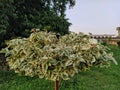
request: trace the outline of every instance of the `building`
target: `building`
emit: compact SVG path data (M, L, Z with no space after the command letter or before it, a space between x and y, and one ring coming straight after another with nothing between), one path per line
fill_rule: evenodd
M110 44L119 45L116 43L120 42L120 34L118 32L118 36L110 34L103 34L99 35L101 34L95 35L91 35L91 38L94 38L98 40L99 41L100 41Z

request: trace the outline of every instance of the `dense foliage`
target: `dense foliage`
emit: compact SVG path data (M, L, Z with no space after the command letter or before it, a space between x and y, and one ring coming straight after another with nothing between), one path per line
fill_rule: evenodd
M47 29L54 32L59 32L60 34L64 34L69 33L69 25L70 27L71 23L69 23L65 16L65 11L68 4L70 8L71 7L74 6L75 2L75 0L0 0L0 40L2 47L4 43L3 43L5 39L9 39L20 36L25 37L29 36L31 28L39 28L40 30Z
M94 39L91 39L89 36L82 33L76 34L77 33L72 33L64 36L60 36L59 39L57 37L55 33L47 32L34 32L27 38L21 38L10 40L7 44L8 46L0 52L7 54L6 55L6 57L10 67L12 69L17 73L25 74L26 76L30 76L32 77L37 75L40 78L44 78L55 81L56 80L67 80L74 76L76 73L89 69L93 66L99 66L101 67L110 65L110 61L114 61L117 64L115 60L112 56L112 54L107 52L108 49L104 46L99 43Z

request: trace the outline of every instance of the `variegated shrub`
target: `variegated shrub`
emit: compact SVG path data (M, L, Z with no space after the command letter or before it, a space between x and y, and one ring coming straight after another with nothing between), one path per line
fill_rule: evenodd
M97 42L97 40L93 39L92 40L89 36L82 33L76 34L77 33L72 33L64 36L60 36L59 40L54 33L50 32L49 33L45 32L34 32L27 38L21 38L10 40L7 44L8 46L1 51L3 54L3 51L6 55L7 60L9 65L11 69L15 70L16 73L21 73L27 75L25 76L30 76L32 77L37 75L40 78L44 78L55 81L56 80L67 80L74 76L75 74L87 69L89 69L93 66L109 66L110 62L113 61L117 64L117 63L113 57L112 54L107 52L108 49L104 46Z

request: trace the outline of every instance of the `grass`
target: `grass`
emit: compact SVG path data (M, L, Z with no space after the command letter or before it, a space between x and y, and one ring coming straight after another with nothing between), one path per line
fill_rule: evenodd
M86 71L81 73L76 76L73 80L67 81L61 84L60 89L61 90L120 90L120 48L113 46L109 46L113 52L116 59L118 63L118 65L111 64L111 67L107 68L93 68L89 71ZM47 81L43 79L40 79L36 77L32 78L30 77L20 76L16 74L12 71L7 72L3 71L0 71L0 90L53 90L54 82L50 81Z

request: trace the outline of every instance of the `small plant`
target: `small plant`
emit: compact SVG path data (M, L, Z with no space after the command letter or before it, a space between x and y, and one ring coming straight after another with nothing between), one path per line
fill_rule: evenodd
M40 78L44 78L50 80L55 81L55 87L58 87L58 82L62 80L68 80L73 77L74 77L74 75L85 70L89 70L92 66L98 66L102 67L105 66L109 66L111 61L115 62L117 64L111 53L107 53L108 49L108 48L104 46L97 42L97 40L93 39L92 40L89 36L82 33L77 34L75 33L68 34L64 36L60 36L59 39L57 37L55 33L49 32L34 32L27 38L22 38L10 40L7 44L7 45L9 45L0 52L5 53L6 57L7 60L10 67L10 69L12 69L17 73L25 74L23 75L34 77L32 76L37 76ZM58 90L58 88L55 88L55 90Z

